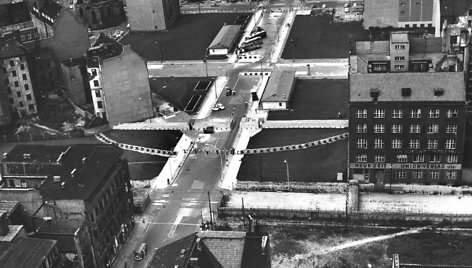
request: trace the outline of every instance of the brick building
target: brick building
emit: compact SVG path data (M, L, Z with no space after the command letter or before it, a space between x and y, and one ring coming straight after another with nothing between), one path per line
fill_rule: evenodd
M349 168L350 178L380 185L388 183L461 184L461 172L463 156L465 125L466 120L464 71L460 54L449 54L440 39L434 38L411 39L406 33L392 33L390 41L370 42L356 42L355 54L350 57L349 80L350 84L349 117Z
M9 100L11 114L13 118L21 118L27 116L37 114L37 106L30 74L27 53L23 46L19 43L15 41L8 41L0 45L0 63L1 67L0 84L0 89L8 98L2 100L4 101ZM5 117L8 113L5 108Z
M122 150L114 146L106 145L86 145L82 144L66 146L17 145L5 156L1 163L2 185L0 193L4 199L20 200L33 222L35 233L33 237L57 240L59 251L71 261L80 267L107 267L125 241L133 225L132 215L133 205L127 160L121 159ZM27 198L31 188L39 192L40 198Z
M125 22L126 18L122 2L118 0L79 0L75 5L76 15L90 28L94 30L99 29L109 28L120 24Z
M130 25L130 29L133 31L153 31L164 30L170 28L180 14L180 5L179 1L171 0L136 0L134 1L126 1L128 21Z
M87 53L87 68L90 78L90 87L95 110L95 115L107 119L110 125L116 125L121 123L139 121L153 116L150 88L147 67L145 61L131 49L129 45L125 46L101 34Z

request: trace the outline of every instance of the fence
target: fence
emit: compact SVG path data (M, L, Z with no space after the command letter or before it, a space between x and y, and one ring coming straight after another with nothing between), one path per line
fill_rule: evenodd
M180 13L183 14L189 15L194 14L202 14L221 13L253 13L257 10L250 8L242 8L238 7L240 8L214 8L216 9L201 8L200 10L196 9L189 10L181 9Z
M290 182L290 185L286 182L281 183L273 182L242 181L238 181L234 187L234 190L243 191L263 191L267 192L288 191L310 193L346 193L347 183L318 183Z
M247 207L244 209L245 214L254 213L259 218L305 219L314 220L312 219L327 220L344 220L348 219L352 222L382 222L401 221L445 223L465 223L470 224L472 221L472 215L452 214L431 214L409 213L373 212L356 212L352 211L346 214L346 211L336 210L323 210L295 209L291 209L264 207ZM242 208L236 207L218 207L218 217L240 217L242 214Z
M20 134L0 135L0 142L6 143L11 142L21 142L32 141L51 140L66 139L78 137L84 136L80 134L75 135L59 134L44 134L46 133L41 134L21 133Z

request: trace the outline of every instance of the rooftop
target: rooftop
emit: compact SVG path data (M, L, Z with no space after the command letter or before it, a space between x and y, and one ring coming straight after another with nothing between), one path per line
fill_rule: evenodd
M278 70L271 73L270 78L265 89L262 97L262 101L269 102L284 102L288 101L292 93L293 88L295 81L295 70L286 71L282 71Z
M42 263L49 253L52 251L56 244L56 241L52 240L39 239L31 238L21 238L16 241L9 244L0 255L0 265L3 267L40 267Z
M22 2L15 3L11 3L8 1L9 3L4 5L0 5L0 26L4 26L9 25L16 24L31 20L31 17L27 7L26 1Z
M2 212L6 212L8 216L8 214L9 214L18 207L19 203L18 201L0 201L0 215Z
M6 156L1 162L21 163L23 168L19 169L16 175L32 175L30 174L49 176L39 188L44 200L58 200L62 199L73 200L77 199L82 200L87 200L109 171L116 163L122 154L122 150L117 147L108 145L100 145L76 144L78 145L64 146L26 145L16 145ZM53 176L57 176L58 180L55 182Z
M26 52L17 41L8 41L4 43L3 44L1 40L0 42L0 59L7 59L9 58L21 56L26 54Z
M58 17L60 13L63 8L61 5L50 0L42 0L43 5L41 9L37 13L38 1L33 2L33 9L32 14L39 19L44 22L50 25L54 24L56 18Z
M176 241L158 249L155 253L148 267L151 268L184 267L186 267L187 263L188 263L197 238L196 233L193 233Z
M378 102L384 102L407 101L444 101L442 102L452 101L465 102L465 91L464 74L461 72L429 72L427 73L384 73L350 74L350 101L355 102L372 102L370 94L372 89L379 90ZM402 96L402 88L411 88L411 96L407 97ZM439 89L442 93L439 96L434 92Z
M237 36L241 28L241 25L224 25L218 33L208 48L212 49L225 48L229 48Z
M100 61L120 55L123 51L123 45L110 38L103 34L100 34L97 40L93 43L91 47L87 53L87 67L98 67Z
M472 2L469 0L440 0L440 4L441 14L442 17L446 17L448 19L448 23L454 23L453 19L458 17L467 14L472 7Z

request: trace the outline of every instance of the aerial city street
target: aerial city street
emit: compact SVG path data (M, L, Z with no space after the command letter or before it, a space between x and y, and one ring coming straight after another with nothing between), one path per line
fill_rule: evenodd
M376 267L472 267L472 64L472 0L207 0L0 0L0 150L3 156L0 166L0 268L48 268L71 267L163 268Z

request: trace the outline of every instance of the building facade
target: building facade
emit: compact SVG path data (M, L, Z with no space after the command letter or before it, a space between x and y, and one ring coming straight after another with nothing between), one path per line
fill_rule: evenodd
M140 0L136 1L126 1L128 22L132 31L158 31L170 28L180 14L180 5L179 1L171 0Z
M464 148L465 125L466 121L464 72L461 61L454 55L442 52L442 46L432 46L421 52L417 40L411 40L403 32L400 36L393 36L388 43L371 44L375 49L367 48L371 53L364 54L366 42L356 44L357 54L351 55L349 79L350 84L349 117L349 167L350 179L373 183L380 185L396 183L439 184L461 184L461 172ZM423 44L430 42L423 39Z
M16 196L10 197L19 200L23 200L23 196L29 188L35 188L40 192L41 199L32 199L38 207L30 217L32 216L35 233L34 237L62 241L59 249L71 262L80 267L108 267L120 248L124 243L133 225L133 202L127 161L121 158L122 150L114 146L104 145L83 145L61 146L19 145L14 147L3 159L1 168L2 180L2 186L0 190L3 198L13 194L2 194L10 189L16 189Z
M38 38L37 30L31 18L27 5L27 1L21 1L13 2L8 1L7 3L0 3L0 39L11 39L23 42L39 39Z
M153 117L153 113L149 81L146 63L141 57L131 50L130 46L124 46L109 38L101 34L87 54L87 70L90 78L89 83L96 116L107 119L110 125L116 125L121 123L138 121Z
M90 28L94 30L99 29L109 28L120 24L125 22L126 18L122 2L118 0L79 0L75 5L76 15Z
M0 75L1 80L0 83L5 89L8 99L9 105L10 103L11 115L15 118L21 118L37 114L37 106L30 75L27 54L22 45L15 41L0 44L0 64L2 75Z
M62 79L64 83L64 87L66 96L74 103L78 105L83 105L87 103L90 98L90 93L88 77L85 65L86 61L84 57L76 59L71 59L67 61L61 62L61 67Z

